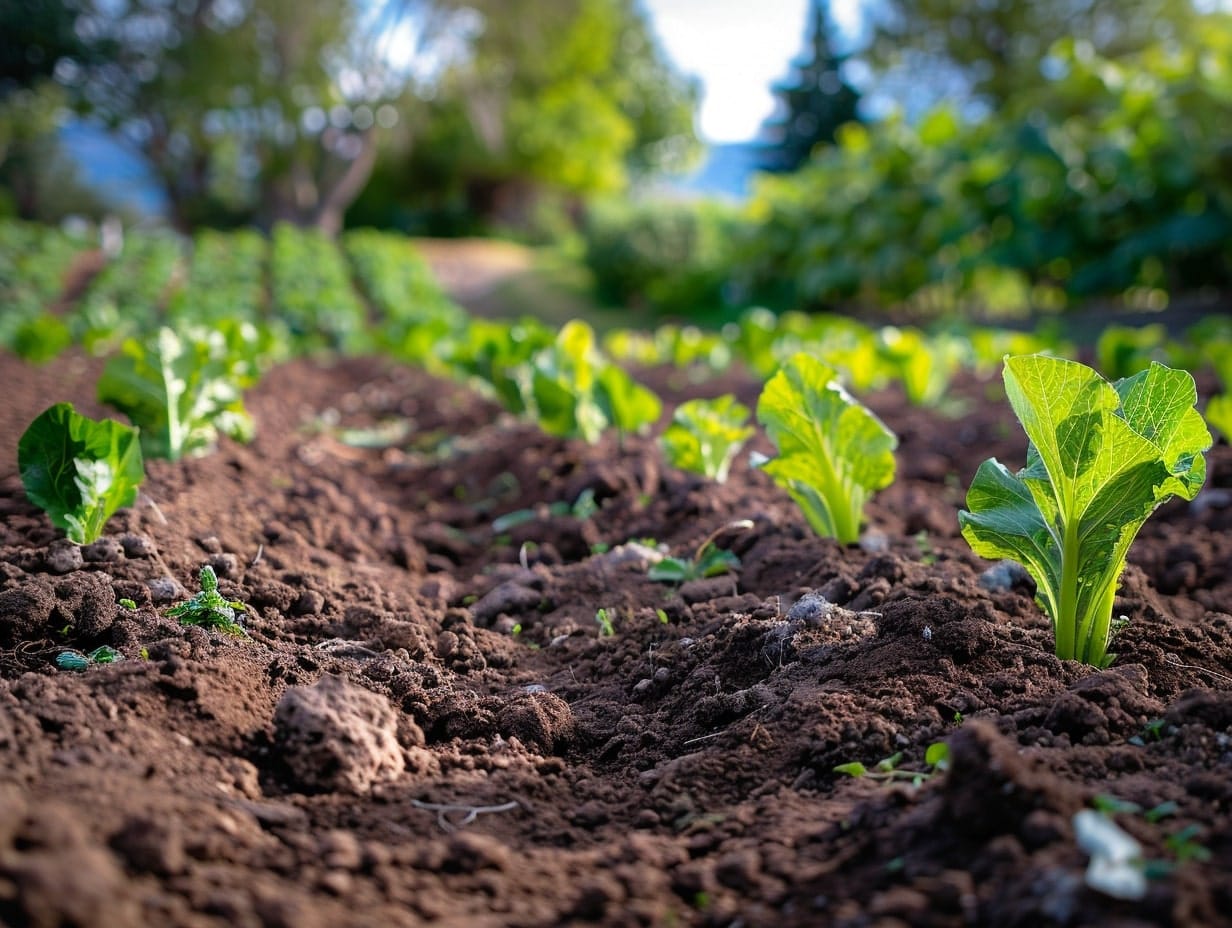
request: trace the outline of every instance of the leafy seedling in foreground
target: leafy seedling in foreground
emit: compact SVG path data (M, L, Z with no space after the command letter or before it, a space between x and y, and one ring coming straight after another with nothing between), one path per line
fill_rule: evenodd
M35 419L22 435L18 444L18 466L27 497L47 513L52 523L77 544L88 544L100 537L105 524L118 509L133 505L144 476L143 459L137 430L110 419L99 421L78 414L70 403L61 403L48 408Z
M836 370L802 352L793 356L766 385L758 401L757 416L780 453L762 467L798 504L812 528L822 537L832 537L845 544L858 541L864 506L871 494L894 481L896 437L873 413L850 396L838 381Z
M990 559L1010 558L1020 562L1036 582L1039 601L1053 622L1057 657L1106 667L1116 656L1108 653L1115 593L1131 543L1149 514L1174 495L1191 501L1204 483L1206 469L1203 454L1213 440L1196 408L1196 389L1191 374L1155 363L1143 371L1111 384L1083 364L1041 355L1007 357L1004 372L1007 396L1029 439L1026 467L1014 475L994 458L979 467L967 496L968 510L958 514L963 534L977 554Z
M704 540L695 552L691 560L669 556L652 565L647 572L648 579L659 582L682 583L689 581L719 576L739 569L742 563L733 552L716 547L715 541L720 535L730 530L745 530L753 527L752 520L738 520L723 525Z
M678 469L701 474L719 483L724 483L728 476L731 464L743 445L754 433L753 427L748 425L749 410L730 393L713 399L694 399L680 404L675 410L672 423L663 433L661 443L668 462Z
M168 617L176 618L184 625L196 625L214 628L234 636L248 637L238 619L238 613L244 613L247 608L242 602L226 600L219 592L216 574L211 566L206 565L201 568L199 575L201 591L185 602L172 607L166 613Z

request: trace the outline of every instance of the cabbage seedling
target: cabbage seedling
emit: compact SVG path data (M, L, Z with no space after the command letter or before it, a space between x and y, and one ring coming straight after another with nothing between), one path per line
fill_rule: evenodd
M729 394L712 399L695 399L680 404L675 410L672 423L663 433L661 443L668 461L673 467L703 475L719 483L725 483L732 462L745 442L754 434L754 429L747 424L749 409L737 401L733 395Z
M994 458L979 467L967 496L968 510L958 514L962 532L974 551L985 558L1018 560L1037 583L1038 599L1053 622L1057 657L1106 667L1116 656L1108 654L1115 594L1131 543L1148 516L1173 495L1192 501L1205 480L1204 452L1212 439L1196 407L1196 389L1191 374L1154 363L1146 370L1112 383L1081 363L1039 355L1007 357L1003 374L1008 398L1029 439L1026 467L1014 475Z
M658 582L682 583L694 580L714 577L738 570L742 563L733 552L716 547L715 540L721 535L732 530L746 530L753 527L752 520L737 520L725 524L708 536L696 550L691 560L675 557L666 557L651 566L647 573L648 579Z
M226 600L219 592L216 574L209 564L201 568L199 575L201 591L185 602L172 607L166 613L168 617L177 618L183 625L198 625L215 628L233 636L248 637L239 621L237 613L245 612L247 608L242 602Z
M24 432L18 443L18 466L27 497L47 513L53 524L64 531L69 539L78 544L88 544L100 537L105 524L118 509L133 505L145 474L137 430L110 419L99 421L78 414L70 403L59 403L42 412Z
M798 503L811 527L819 534L848 544L858 541L864 505L872 493L889 485L894 479L896 437L873 413L849 395L840 384L835 369L802 352L792 357L767 384L758 400L757 417L781 453L762 467Z

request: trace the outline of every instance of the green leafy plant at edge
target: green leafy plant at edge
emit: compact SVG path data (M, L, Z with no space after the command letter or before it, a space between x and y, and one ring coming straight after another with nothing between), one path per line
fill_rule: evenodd
M233 636L248 637L238 619L238 614L246 611L247 607L242 602L226 600L219 592L216 574L211 565L204 565L199 572L201 591L185 602L171 607L166 613L168 617L177 618L183 625L197 625L215 628Z
M1007 357L1004 372L1007 396L1029 439L1026 467L1014 475L994 458L979 467L967 496L968 510L958 514L963 535L977 554L990 559L1017 559L1036 581L1039 601L1053 622L1057 657L1106 667L1116 656L1106 652L1111 635L1114 598L1130 545L1144 521L1160 505L1174 495L1192 501L1205 480L1204 452L1212 439L1196 407L1196 389L1191 375L1154 362L1145 370L1111 384L1083 364L1042 355Z
M92 665L110 664L122 660L122 655L112 647L103 645L86 654L75 650L66 650L57 655L56 664L60 669L80 672L85 670Z
M98 385L99 400L124 412L141 430L142 447L148 457L174 460L212 450L221 433L244 443L253 437L253 422L243 406L242 391L259 379L257 330L248 324L226 322L215 329L191 327L180 333L164 326L151 341L126 340L120 354L108 361Z
M780 453L762 467L797 503L816 533L848 544L858 540L864 505L872 493L889 485L894 480L896 437L873 413L849 395L839 382L836 370L802 352L791 357L766 385L758 401L757 416Z
M925 751L925 764L929 769L924 771L900 769L899 765L903 758L903 753L899 752L882 759L871 769L859 762L844 763L834 767L832 771L856 778L865 777L884 781L907 780L917 787L927 780L949 768L950 756L948 745L944 742L934 742Z
M661 443L667 460L674 467L702 475L723 484L728 476L731 464L744 444L754 433L754 427L747 425L749 410L730 393L713 399L694 399L680 404L673 414L673 421L663 433Z
M27 497L47 513L53 524L64 531L69 539L78 544L89 544L100 536L106 523L118 509L132 505L145 475L138 430L109 419L100 421L78 414L70 403L60 403L48 408L34 420L18 441L18 466Z

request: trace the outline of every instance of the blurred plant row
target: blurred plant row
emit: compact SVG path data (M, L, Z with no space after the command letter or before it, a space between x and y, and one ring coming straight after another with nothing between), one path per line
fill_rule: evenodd
M66 231L3 220L0 224L0 298L12 309L3 316L0 347L33 361L46 361L72 345L109 359L103 399L130 413L172 382L209 386L208 417L183 394L181 415L161 418L142 438L156 443L155 457L211 445L216 431L190 434L193 417L224 422L226 434L241 435L250 427L238 398L270 365L293 356L318 353L385 354L441 375L470 382L514 413L538 421L547 432L596 440L608 427L631 433L659 419L659 399L633 381L625 369L675 366L680 376L700 383L739 363L764 379L802 351L835 370L842 382L858 394L895 385L915 405L943 404L951 380L965 370L988 376L1005 356L1045 351L1072 358L1076 350L1048 326L1030 331L952 323L927 329L909 326L870 326L845 315L748 309L717 330L667 323L649 331L623 327L598 336L582 321L558 330L530 317L508 322L473 318L444 295L410 240L395 234L356 229L335 242L317 231L279 224L269 239L256 232L201 231L189 242L167 233L132 233L77 298L60 301L62 279L91 243ZM1097 366L1109 378L1126 377L1157 361L1196 372L1206 370L1222 382L1225 398L1212 400L1207 417L1227 435L1232 391L1232 322L1216 315L1173 338L1162 325L1106 328L1096 345Z

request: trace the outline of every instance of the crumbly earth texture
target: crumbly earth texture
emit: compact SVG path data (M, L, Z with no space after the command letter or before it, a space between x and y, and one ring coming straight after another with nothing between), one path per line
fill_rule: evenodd
M666 466L652 437L607 438L596 447L544 436L460 386L378 360L295 362L273 370L249 396L258 437L182 463L151 462L139 502L109 523L103 543L72 552L23 493L14 460L20 430L49 403L66 399L90 414L98 363L72 354L40 369L0 357L0 809L0 924L38 926L344 926L465 925L1218 926L1232 921L1232 451L1222 442L1210 452L1208 486L1195 504L1169 503L1145 525L1115 607L1129 619L1106 671L1059 661L1029 582L1007 571L996 589L958 533L956 514L976 465L990 454L1021 467L1026 445L993 379L960 381L941 412L911 409L894 390L867 399L901 438L898 481L873 499L864 543L845 547L813 536L791 501L742 457L723 487ZM1144 900L1123 902L1090 889L1071 819L1102 795L1136 804L1112 815L1142 846L1150 879ZM743 562L739 574L674 586L646 579L651 542L686 557L713 531L742 518L754 524L718 537ZM202 565L212 565L225 598L247 603L246 639L177 624L164 611L194 591ZM653 370L643 375L672 400L734 390L752 407L759 384L737 373L710 380ZM834 766L901 755L898 770L929 772L924 754L935 742L949 743L950 769L919 781L845 777ZM59 652L114 647L124 659L75 673L55 666ZM546 508L592 490L598 509L584 521ZM534 515L501 533L492 520L520 508Z

